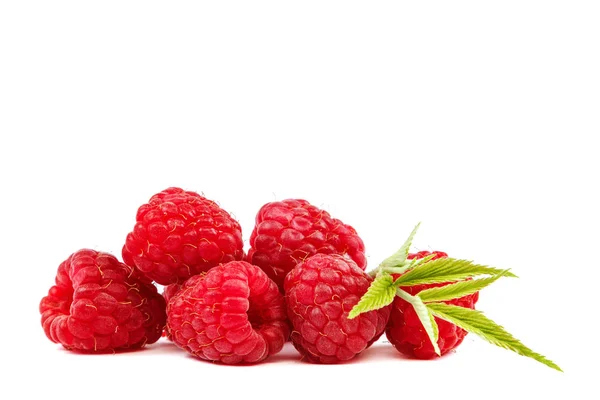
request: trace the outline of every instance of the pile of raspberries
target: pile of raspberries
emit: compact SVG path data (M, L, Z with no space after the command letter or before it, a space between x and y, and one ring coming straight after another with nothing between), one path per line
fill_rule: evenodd
M348 313L367 290L373 279L365 272L366 262L364 243L353 228L303 199L289 199L265 204L258 212L250 239L250 250L244 253L241 228L238 222L216 203L194 192L172 187L152 196L137 212L135 225L125 239L121 262L111 254L88 249L78 250L59 265L54 285L40 303L41 322L47 338L71 351L86 353L107 353L140 348L156 342L164 335L180 348L203 360L227 364L247 364L258 363L281 351L286 341L291 341L304 360L316 363L338 363L350 360L367 349L385 332L388 339L397 350L410 357L427 359L438 357L412 306L398 296L389 306L348 319ZM446 321L436 318L439 329L438 345L442 355L457 347L464 339L467 332ZM478 298L478 292L447 303L473 308ZM418 252L408 258L447 257L443 252ZM405 287L412 294L442 284ZM163 293L159 293L156 284L163 286Z

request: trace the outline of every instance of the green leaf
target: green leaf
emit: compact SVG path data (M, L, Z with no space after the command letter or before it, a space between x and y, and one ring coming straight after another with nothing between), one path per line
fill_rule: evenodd
M394 267L402 265L406 260L409 253L410 248L412 244L412 241L417 232L420 225L420 221L413 229L411 233L399 250L392 255L380 263L380 268Z
M410 270L423 263L429 262L436 254L432 254L422 258L414 258L410 260L405 261L402 266L392 267L385 268L385 272L392 274L402 274Z
M402 289L397 289L396 294L400 297L412 305L430 340L437 355L440 355L440 350L438 344L437 344L439 333L438 327L432 314L425 304L419 297L411 295Z
M357 304L353 307L348 316L349 320L357 316L362 313L378 309L390 304L394 299L396 291L392 276L388 274L381 274L374 279L367 291L361 298Z
M440 303L431 303L426 306L435 316L450 322L467 331L478 335L487 341L502 348L513 351L523 356L529 357L552 368L562 372L560 367L542 355L535 352L528 348L515 338L502 327L486 317L479 311L467 308Z
M504 274L504 276L517 277L513 274L496 268L475 264L471 261L451 258L440 258L428 262L417 265L417 266L398 278L394 283L398 286L413 286L415 285L459 281L466 278L481 275L493 275Z
M462 281L441 287L436 287L419 291L418 296L425 302L435 302L451 300L472 294L481 290L505 275L509 270L505 270L501 273L491 277L466 281Z

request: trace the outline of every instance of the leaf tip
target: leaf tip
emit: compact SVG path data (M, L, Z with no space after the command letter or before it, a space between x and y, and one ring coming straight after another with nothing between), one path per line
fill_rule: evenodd
M353 319L358 316L361 312L357 310L357 308L356 306L352 308L347 317L349 319Z
M563 371L558 365L554 364L554 365L550 367L562 373L564 373L564 369Z

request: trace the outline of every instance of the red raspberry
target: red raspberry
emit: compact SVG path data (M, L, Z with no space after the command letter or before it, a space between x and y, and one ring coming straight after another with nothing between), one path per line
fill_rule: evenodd
M151 197L148 203L139 207L136 218L136 223L132 232L128 234L122 253L125 263L135 267L149 278L163 285L184 281L191 276L208 270L218 264L243 258L243 246L241 228L238 222L214 202L196 193L177 188L169 188Z
M168 328L175 344L201 359L229 364L248 363L257 363L280 351L289 334L289 329L286 319L283 297L275 284L260 268L243 261L234 261L214 267L205 274L195 276L189 279L171 299L167 307Z
M278 202L267 203L259 211L256 217L256 224L250 239L251 248L248 254L248 261L262 268L279 286L283 291L283 282L286 274L299 262L315 254L346 254L356 262L358 266L364 270L366 266L365 248L363 242L352 227L332 218L330 214L312 205L305 200L288 199Z
M164 289L162 295L166 302L166 304L169 304L170 300L178 293L182 286L182 284L178 284L176 283L177 284L172 284L164 287ZM166 336L168 340L172 340L172 337L167 325L165 327L163 335L164 336ZM184 282L187 282L191 280L196 276L200 276L201 275L195 275L195 276L190 278L186 281Z
M141 347L155 342L160 338L166 319L164 300L154 285L140 279L132 268L120 262L111 254L84 249L74 253L58 267L55 286L50 289L47 296L42 299L40 304L41 322L47 337L55 343L61 343L66 349L88 352L108 352L121 349Z
M168 304L170 300L174 297L176 293L178 293L182 286L181 284L170 284L172 285L165 286L162 294L167 304ZM190 281L188 279L186 282Z
M165 300L167 305L169 304L170 300L174 298L179 292L182 288L186 288L192 286L196 283L198 279L203 279L200 277L204 275L203 272L199 275L195 275L186 280L185 282L172 284L164 287L162 296ZM165 326L165 330L163 336L166 336L168 340L172 340L171 334L167 326Z
M433 347L412 305L397 296L394 300L390 317L386 331L386 336L398 351L408 356L423 359L429 359L437 357ZM441 355L445 354L454 349L462 342L467 332L451 323L436 317L435 318L439 331L438 345ZM469 295L443 303L474 309L479 296L479 292ZM420 259L433 254L432 260L447 257L447 253L436 251L432 252L423 251L409 255L408 259ZM444 286L452 283L431 284L402 287L400 288L413 295L427 288Z
M285 294L288 316L293 326L291 340L298 351L308 360L315 363L338 363L352 359L376 341L384 331L390 312L390 306L360 315L353 319L347 318L349 312L367 290L372 279L350 259L339 255L329 255L317 254L296 266L285 278Z

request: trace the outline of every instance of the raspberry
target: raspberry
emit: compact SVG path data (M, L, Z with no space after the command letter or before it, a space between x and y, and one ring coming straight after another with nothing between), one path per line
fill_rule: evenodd
M176 293L178 293L182 286L182 284L170 284L172 285L165 286L162 294L167 304L169 303L170 299L174 297ZM190 281L189 280L189 279L185 281L186 282Z
M162 295L167 305L173 297L177 294L182 287L182 284L176 284L171 284L164 287ZM168 340L173 340L167 325L165 327L163 336L166 336ZM189 282L196 276L201 276L199 275L195 275L184 282Z
M168 305L171 299L175 297L176 293L177 295L181 289L185 287L186 288L194 285L203 273L199 275L195 275L186 280L185 282L172 284L164 287L163 293L162 295L165 300L167 305ZM165 330L163 336L166 336L168 340L172 340L171 334L167 326L165 326Z
M241 228L238 222L214 202L196 193L173 187L152 196L148 203L139 207L134 228L127 236L122 255L126 264L136 267L142 274L162 285L185 281L189 277L208 270L218 264L243 258L243 246Z
M366 266L365 248L363 242L352 227L332 218L330 214L312 205L306 200L287 199L279 202L266 203L259 211L256 217L256 224L250 239L251 248L248 254L248 259L251 263L259 266L276 282L282 292L285 275L299 262L315 254L347 254L358 266L364 270Z
M74 253L58 267L55 284L40 302L41 322L47 337L53 342L62 344L66 349L94 353L107 352L129 348L137 348L156 342L160 337L166 321L165 302L154 285L138 277L132 268L120 262L110 254L87 249L83 249Z
M291 337L294 346L308 361L316 363L337 363L350 360L367 348L380 337L384 330L390 313L390 306L362 314L352 320L347 318L349 312L367 290L372 279L351 260L343 256L317 254L300 263L287 276L284 284L288 316L293 326Z
M397 296L393 301L392 309L385 335L398 351L408 356L423 359L429 359L437 357L433 347L412 305ZM462 342L467 332L451 323L436 317L435 318L439 331L438 345L441 355L445 354L454 349ZM443 303L474 309L479 296L478 291L476 293ZM445 286L452 282L433 284L402 287L400 288L413 295L427 288ZM448 257L446 253L437 251L432 252L423 251L409 255L408 259L420 259L430 255L435 259Z
M177 293L171 298L167 307L167 325L175 344L197 357L201 359L228 364L257 363L280 351L289 333L285 312L283 297L276 285L260 268L243 261L233 261L213 268L205 274L195 276L189 279Z

